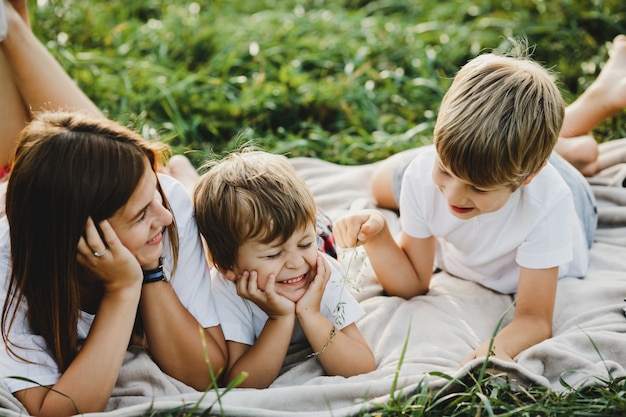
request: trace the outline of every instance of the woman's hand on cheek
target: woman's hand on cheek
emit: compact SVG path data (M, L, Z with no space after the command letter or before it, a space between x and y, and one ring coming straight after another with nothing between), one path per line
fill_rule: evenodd
M316 261L316 272L313 279L302 298L296 303L296 313L299 314L314 312L319 312L322 297L331 275L330 268L321 253L318 253Z
M236 280L237 291L238 295L253 302L267 314L271 318L290 315L295 313L295 303L275 292L275 283L276 277L273 273L268 276L265 291L261 290L258 286L258 275L256 271L244 271Z
M77 261L96 277L103 282L105 291L111 291L135 285L141 286L143 279L143 272L136 258L119 240L115 232L106 219L99 223L102 238L91 217L87 221L84 235L80 238L77 248Z

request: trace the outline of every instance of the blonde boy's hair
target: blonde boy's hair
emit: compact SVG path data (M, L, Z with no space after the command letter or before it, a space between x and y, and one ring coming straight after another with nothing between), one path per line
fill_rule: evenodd
M434 132L434 139L438 155L443 165L449 168L454 175L475 185L486 187L504 185L516 189L527 179L541 169L549 157L557 141L564 117L564 103L556 84L546 69L527 58L517 58L486 54L473 59L460 70L442 101Z
M225 159L208 164L209 170L202 175L195 188L193 197L199 229L206 242L212 262L222 270L232 269L237 261L238 250L246 240L257 239L265 244L279 239L284 242L296 231L312 222L315 226L316 216L316 206L312 193L302 178L298 176L286 157L261 151L251 150L230 153Z

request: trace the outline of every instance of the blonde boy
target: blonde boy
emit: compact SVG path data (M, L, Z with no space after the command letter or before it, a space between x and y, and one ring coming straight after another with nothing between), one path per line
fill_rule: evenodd
M197 222L201 233L206 241L212 261L216 267L212 277L217 310L228 347L229 361L226 377L228 382L244 371L250 374L241 386L259 388L268 387L279 374L290 344L307 340L328 375L350 376L371 371L375 368L374 356L354 322L365 313L344 286L341 268L337 261L317 250L316 207L312 194L285 157L259 151L232 153L212 167L200 178L194 192Z
M564 105L558 89L547 71L531 60L486 54L475 58L461 69L442 102L434 133L434 145L420 149L403 174L400 198L401 232L396 242L383 217L378 211L364 211L338 221L333 231L339 246L363 244L379 280L388 294L408 298L428 292L434 266L458 277L473 281L501 293L517 293L514 319L496 335L494 355L509 361L523 350L551 336L557 279L564 276L582 277L587 270L588 256L587 241L581 219L577 215L571 190L549 161L563 121ZM487 355L490 340L484 340L462 362ZM573 186L585 189L584 179L578 173Z

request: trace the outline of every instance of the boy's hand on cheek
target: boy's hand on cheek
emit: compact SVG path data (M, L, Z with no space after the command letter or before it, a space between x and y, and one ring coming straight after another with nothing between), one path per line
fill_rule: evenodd
M320 311L320 306L322 297L331 274L329 266L326 261L320 253L318 253L316 263L316 273L313 279L302 298L296 303L296 312L298 315L307 314Z
M270 274L267 280L265 291L258 288L258 275L256 271L244 271L236 282L237 291L238 295L253 302L267 314L272 319L295 314L295 303L275 292L275 283L276 277L274 274Z

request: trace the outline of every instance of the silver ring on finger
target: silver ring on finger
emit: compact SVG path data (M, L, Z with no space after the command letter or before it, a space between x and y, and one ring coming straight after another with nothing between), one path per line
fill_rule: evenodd
M105 249L104 249L100 251L93 251L93 256L97 258L101 257L102 256L106 253L107 249L106 247Z

